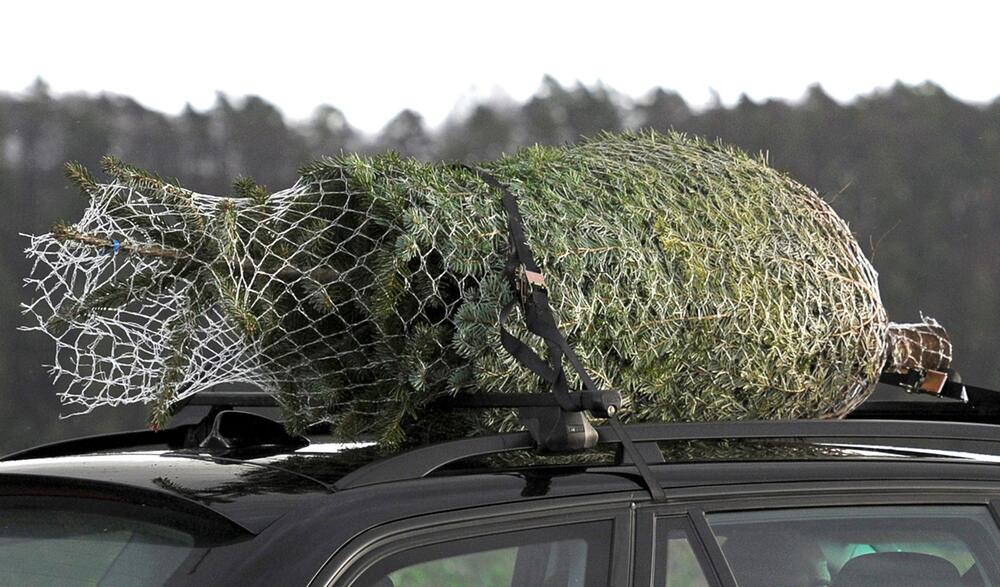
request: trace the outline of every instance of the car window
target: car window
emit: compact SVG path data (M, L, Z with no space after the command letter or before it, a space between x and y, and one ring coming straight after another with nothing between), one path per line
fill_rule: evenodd
M355 587L604 587L609 584L611 541L613 525L611 521L600 521L508 532L479 537L450 540L411 549L379 560L351 585Z
M654 585L660 587L708 587L709 583L703 569L704 562L693 544L690 532L684 519L680 518L658 518L656 521L654 567Z
M894 506L890 507L844 507L778 510L713 514L707 518L740 587L930 587L962 587L1000 585L1000 569L997 557L1000 552L1000 534L987 508L972 506Z
M0 585L52 585L133 586L162 585L194 549L195 539L188 533L156 523L113 515L52 507L0 507Z
M87 497L82 496L54 481L42 487L25 486L7 487L0 497L0 585L23 587L42 585L105 587L116 586L144 587L167 584L176 575L192 571L209 549L241 542L253 536L248 531L225 518L188 502L135 490L115 491L96 483L86 485ZM39 495L44 490L52 495Z

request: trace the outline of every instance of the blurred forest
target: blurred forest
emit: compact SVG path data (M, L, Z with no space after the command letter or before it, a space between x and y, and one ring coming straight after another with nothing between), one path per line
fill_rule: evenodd
M1000 98L983 106L959 101L934 84L897 85L841 105L816 86L810 87L802 100L755 102L745 97L730 108L717 103L696 111L678 94L659 88L640 98L626 97L607 87L564 86L547 77L536 94L525 103L479 103L453 115L441 128L428 129L418 113L404 109L373 137L357 132L334 106L319 106L309 121L289 123L275 106L256 96L233 99L220 94L213 108L202 113L189 107L176 117L152 111L126 96L52 95L41 79L22 95L0 95L0 196L8 207L0 222L0 431L0 453L65 437L144 426L143 407L105 408L93 414L61 421L54 386L42 364L51 361L53 347L42 334L16 332L23 319L18 306L29 293L20 286L29 269L21 252L28 242L19 234L47 232L56 220L76 220L86 204L63 178L62 163L76 159L94 170L106 152L178 180L186 187L205 193L226 194L234 177L245 174L276 190L293 184L298 166L320 156L348 151L371 152L392 149L426 160L484 160L532 143L561 144L605 130L632 128L677 129L731 142L753 152L766 151L771 164L817 189L849 223L879 272L883 299L894 321L912 321L922 313L936 318L950 330L955 346L956 366L969 383L1000 389Z

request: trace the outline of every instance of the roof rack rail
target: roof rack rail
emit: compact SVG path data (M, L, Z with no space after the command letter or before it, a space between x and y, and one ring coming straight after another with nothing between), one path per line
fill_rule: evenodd
M941 402L870 398L847 417L858 419L884 418L889 419L942 420L988 423L1000 423L1000 391L964 384L951 373L935 391L930 391L923 385L928 372L912 370L905 374L885 373L880 376L880 383L901 389L920 397L937 397ZM551 408L560 405L550 393L469 393L443 398L434 403L435 407L444 409L505 407L512 408ZM217 390L213 388L192 395L176 403L174 412L179 413L189 406L207 406L218 409L228 409L254 407L278 407L278 403L271 394L261 391L233 390ZM606 413L607 406L620 405L620 396L614 392L602 392L598 395L579 392L569 394L581 411L597 411L599 417Z
M784 420L780 421L735 421L628 425L628 435L646 464L664 463L664 457L657 443L670 441L753 440L807 439L814 440L862 439L868 440L917 441L925 449L928 442L946 446L951 449L982 443L996 445L1000 454L1000 439L996 427L983 424L888 420ZM423 478L449 465L469 458L522 450L534 450L536 445L530 432L516 432L504 434L465 439L424 446L368 464L342 477L335 485L336 489L348 489L380 483ZM608 426L597 427L599 444L619 445L617 464L633 465L625 451L620 450L621 438Z

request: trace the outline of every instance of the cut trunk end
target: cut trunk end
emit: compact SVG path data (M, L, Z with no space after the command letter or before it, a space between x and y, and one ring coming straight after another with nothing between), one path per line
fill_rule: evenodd
M922 322L905 324L889 323L887 337L886 363L883 372L905 374L912 370L945 372L950 369L952 360L952 345L945 329L935 319L924 317Z

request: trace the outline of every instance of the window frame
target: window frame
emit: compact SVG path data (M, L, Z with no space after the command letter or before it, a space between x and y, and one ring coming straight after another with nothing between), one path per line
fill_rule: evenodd
M399 553L426 546L459 540L529 530L537 530L590 522L610 522L612 529L609 537L610 585L627 585L631 579L634 529L633 503L629 501L595 502L591 500L560 500L559 504L515 504L453 511L394 522L364 532L337 551L317 573L309 586L345 587L350 585L375 564Z

